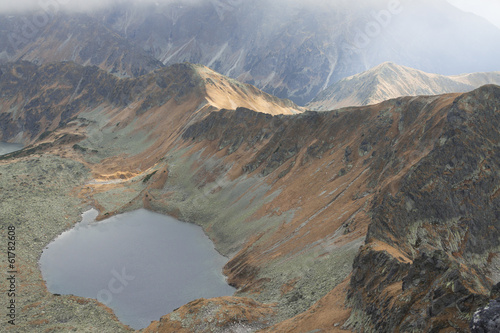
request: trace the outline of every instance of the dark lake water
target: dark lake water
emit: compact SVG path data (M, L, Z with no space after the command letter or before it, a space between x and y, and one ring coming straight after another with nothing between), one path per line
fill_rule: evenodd
M22 144L8 143L4 142L0 142L0 155L4 155L15 151L20 150L24 147L23 146Z
M213 244L200 227L179 221L173 218L142 209L136 211L115 216L100 222L93 222L98 211L92 210L83 214L83 220L72 229L65 232L47 246L41 257L40 263L41 270L49 291L53 293L68 294L98 299L110 307L121 321L135 329L145 328L152 321L195 299L232 295L235 290L227 284L221 270L228 260L215 251Z

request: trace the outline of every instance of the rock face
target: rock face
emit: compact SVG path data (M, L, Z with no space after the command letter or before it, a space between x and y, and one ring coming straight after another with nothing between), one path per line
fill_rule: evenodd
M63 14L62 10L45 12L42 8L33 13L0 17L0 61L27 60L42 63L67 60L87 65L94 65L119 75L137 76L161 66L185 62L200 63L228 76L253 85L280 98L288 98L301 105L308 103L320 92L341 79L361 72L388 61L430 72L444 75L498 70L497 61L500 56L500 46L493 42L500 39L500 30L479 17L459 11L444 0L406 1L365 0L355 2L340 0L327 1L269 0L244 1L224 0L202 0L198 1L160 1L120 2L87 14Z
M364 319L351 317L354 328L363 325L372 330L393 331L396 327L402 331L436 331L450 327L461 332L468 331L468 319L479 305L486 303L493 283L498 282L498 276L492 276L491 260L496 254L500 227L497 218L500 202L497 195L500 180L496 171L500 166L499 152L497 147L500 137L497 129L500 89L496 86L487 86L457 98L441 119L442 130L430 152L423 158L402 178L397 191L383 190L374 201L372 222L368 231L366 244L355 261L348 301L361 311ZM414 120L406 118L400 126L407 127ZM397 249L399 255L390 254L391 247ZM373 251L374 245L380 249Z
M500 300L493 300L485 307L480 309L475 313L473 318L470 324L470 328L472 333L489 333L496 332L500 331Z
M326 111L351 106L360 106L374 104L393 98L405 96L434 95L471 91L487 84L500 84L500 72L482 73L477 73L449 76L427 73L407 67L388 62L367 71L341 80L320 93L316 98L307 105L308 110Z

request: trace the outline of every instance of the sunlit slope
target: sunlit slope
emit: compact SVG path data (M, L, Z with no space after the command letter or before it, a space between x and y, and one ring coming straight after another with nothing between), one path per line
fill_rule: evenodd
M307 105L308 109L323 111L331 110L349 106L358 106L374 104L393 98L404 96L433 95L448 93L457 93L470 91L487 84L500 84L500 72L466 74L453 76L447 76L427 73L407 67L391 63L384 63L365 72L343 79L320 93L312 102Z
M50 132L76 119L80 113L98 108L112 119L128 122L148 123L158 125L166 121L167 116L174 115L192 117L201 110L245 107L261 112L272 114L288 114L299 113L303 110L289 101L279 99L263 92L252 86L240 83L223 76L203 66L187 64L174 65L134 79L127 78L121 79L95 67L84 67L71 62L57 63L38 66L28 62L3 65L0 69L0 86L2 93L0 116L2 120L1 125L0 139L7 141L15 138L19 141L30 142L46 132ZM187 104L192 105L180 113L174 110L182 109Z

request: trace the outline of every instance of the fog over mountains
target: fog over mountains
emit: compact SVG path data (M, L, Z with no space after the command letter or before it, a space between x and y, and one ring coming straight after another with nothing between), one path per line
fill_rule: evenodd
M228 1L224 0L99 2L97 7L70 6L81 11L70 10L59 0L58 5L31 6L31 11L11 11L0 17L0 61L28 60L39 63L54 61L70 60L87 65L95 65L119 75L136 76L158 67L186 61L205 65L225 75L256 86L279 97L288 98L303 106L321 91L343 78L366 70L386 61L390 61L428 72L447 75L498 70L497 60L500 56L500 44L491 41L500 40L500 29L484 19L457 9L444 0L402 1L362 0L354 3L341 0L304 2L285 0Z

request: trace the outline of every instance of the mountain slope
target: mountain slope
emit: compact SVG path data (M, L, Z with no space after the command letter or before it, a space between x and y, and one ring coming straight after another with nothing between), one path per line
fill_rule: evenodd
M383 190L373 204L373 217L367 236L367 241L354 263L348 299L359 312L350 318L352 327L367 326L377 331L393 331L396 327L402 331L429 331L448 328L460 332L468 332L471 315L479 305L486 305L490 296L494 298L500 281L497 266L498 240L500 236L497 216L500 204L498 193L500 181L497 171L500 167L499 134L500 86L486 86L455 99L452 106L444 115L444 126L438 141L429 153L423 158L402 178L396 191L389 189ZM402 127L407 128L417 118L403 119Z
M80 212L91 205L99 210L99 219L139 208L151 209L202 226L220 252L230 258L224 269L228 282L239 289L233 297L192 301L153 324L144 332L263 330L269 332L331 331L339 327L355 331L465 331L475 309L486 304L498 281L498 204L500 86L487 85L470 93L398 98L375 105L325 112L274 115L245 108L221 109L214 107L246 92L249 100L269 103L267 110L284 109L289 103L266 95L254 96L253 87L239 85L204 67L186 64L172 66L135 79L119 79L107 72L70 63L37 66L27 63L2 66L1 115L13 125L0 130L4 138L24 137L31 146L0 159L2 227L11 221L16 224L16 232L32 242L15 253L24 267L17 301L27 305L16 327L19 332L80 329L88 332L99 326L115 332L129 332L98 302L62 295L48 294L36 264L40 253L51 239L78 221ZM47 127L44 120L52 111L55 127ZM31 121L41 123L40 128L30 129Z
M251 84L281 98L289 98L301 105L307 103L323 89L345 77L359 73L383 62L389 61L426 71L445 75L499 70L497 60L500 56L500 44L492 42L500 40L500 30L485 20L469 13L464 13L443 0L403 1L393 8L384 0L367 0L351 2L337 0L302 2L291 0L257 0L252 2L223 0L213 1L174 2L150 4L118 5L93 14L97 20L166 64L188 61L203 64L223 74Z
M84 67L71 62L57 63L38 66L28 62L0 65L0 87L2 94L0 118L0 139L29 143L44 133L52 131L71 122L83 109L94 108L126 109L119 116L124 117L144 114L173 103L175 110L185 102L193 103L200 108L199 113L226 108L246 107L270 114L291 114L303 111L291 102L278 99L251 86L239 83L200 65L181 64L158 70L150 74L134 79L125 78L121 79L95 67Z
M500 84L500 72L466 74L453 76L446 76L435 74L431 74L403 66L388 62L362 73L343 79L322 92L306 106L311 110L324 111L350 106L358 106L374 104L393 98L404 96L431 95L450 93L468 92L487 84Z
M190 184L177 198L167 197L157 190L148 191L154 210L171 204L183 219L204 221L223 253L241 249L226 266L229 282L240 288L238 295L248 295L265 302L278 303L278 318L294 317L269 328L264 332L304 332L316 330L331 331L333 325L356 331L375 331L414 330L428 332L440 329L468 332L468 319L478 307L487 303L492 286L500 281L495 268L499 227L492 215L498 204L496 171L499 167L497 159L498 115L500 108L500 86L486 86L470 93L427 97L402 98L367 107L349 109L344 112L308 113L296 116L270 117L244 110L218 112L189 127L182 135L189 153L183 151L182 166L192 165L190 177L176 167L169 168L173 178L167 181L165 189L179 189L177 177ZM156 332L168 332L175 326L195 331L200 321L211 328L209 318L201 316L211 307L197 303L187 305L150 326ZM260 198L257 194L264 184L271 184L267 192L276 194L249 217L239 210ZM229 212L209 209L222 201L229 205ZM234 241L243 237L250 241L240 248ZM354 267L350 278L342 267L350 267ZM195 322L189 309L198 308ZM365 243L358 253L359 242ZM188 189L201 186L201 191ZM204 154L196 153L202 146Z
M39 12L29 12L24 15L0 15L0 63L24 60L40 64L64 61L72 61L84 65L94 65L119 76L127 76L136 77L150 72L155 69L163 67L162 63L149 55L141 48L134 45L86 14L68 13L62 13L46 16L47 20L41 24L32 22Z

